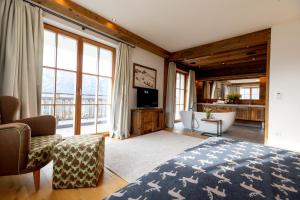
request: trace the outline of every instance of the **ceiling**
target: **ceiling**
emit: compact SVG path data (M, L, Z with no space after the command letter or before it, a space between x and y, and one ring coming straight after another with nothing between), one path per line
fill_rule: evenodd
M300 17L300 0L204 0L125 0L75 0L73 1L85 7L110 20L116 18L116 23L134 33L171 52L209 43L260 30L271 27L272 25L280 23Z
M229 51L212 55L206 56L201 56L194 58L190 59L186 59L180 62L182 64L193 67L198 67L202 69L208 68L213 69L213 68L217 68L236 65L241 66L239 65L245 64L249 65L259 63L266 63L267 57L267 44L263 44L261 45L253 46L242 49L233 49Z

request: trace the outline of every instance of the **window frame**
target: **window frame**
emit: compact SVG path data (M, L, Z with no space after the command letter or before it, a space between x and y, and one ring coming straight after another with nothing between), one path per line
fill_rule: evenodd
M106 78L111 78L111 97L113 94L114 78L116 58L116 49L112 47L91 39L62 29L46 23L44 23L44 30L46 30L55 33L55 50L56 48L55 57L55 63L54 67L44 66L44 62L42 68L51 69L55 71L54 84L54 95L52 104L41 104L41 110L43 106L53 106L53 115L56 116L56 106L66 105L70 105L75 106L74 109L74 135L81 135L81 112L82 106L87 104L82 104L81 99L82 101L82 93L81 95L82 87L82 78L84 74L90 74L83 72L83 44L86 43L96 46L100 49L101 48L108 50L112 52L112 77L102 76ZM69 37L77 41L77 62L76 71L58 68L57 64L58 34ZM75 93L74 104L56 104L57 78L57 71L59 70L66 71L76 73L76 79L75 77L76 84ZM98 115L98 106L103 104L98 104L97 100L95 106L97 106L96 111ZM104 105L110 105L110 109L112 104L112 98L109 104ZM99 72L96 76L97 76L97 81L99 81L99 76ZM97 124L96 122L96 133L98 133ZM98 90L96 99L98 99ZM97 86L97 91L99 88ZM102 133L107 133L106 131ZM93 105L95 104L90 104ZM101 133L103 132L98 132Z
M241 95L243 95L240 91L241 96L241 100L260 100L260 87L243 87L240 89L249 89L250 93L249 96L251 97L246 99L242 98L243 96ZM254 89L258 89L258 99L253 99L253 94L252 90Z
M175 93L175 111L174 113L175 117L174 115L175 122L179 122L181 121L180 119L176 119L176 109L177 105L181 106L182 104L183 106L183 110L186 110L186 103L187 87L187 79L188 73L182 70L178 69L176 69L176 76ZM177 90L179 90L183 91L184 99L184 100L183 104L179 103L181 104L177 104L177 99L176 94ZM178 89L177 86L177 74L178 74L184 77L184 87L183 89L179 87ZM179 84L181 87L181 82ZM178 97L181 98L181 97L182 96Z

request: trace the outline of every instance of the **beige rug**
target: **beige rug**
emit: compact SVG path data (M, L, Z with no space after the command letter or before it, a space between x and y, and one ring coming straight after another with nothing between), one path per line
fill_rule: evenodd
M202 139L164 131L157 132L124 140L114 140L110 138L106 139L105 158L105 166L115 173L128 182L132 182L134 181L146 173L150 172L153 169L164 162L172 158L178 154L191 147L195 146L200 143Z

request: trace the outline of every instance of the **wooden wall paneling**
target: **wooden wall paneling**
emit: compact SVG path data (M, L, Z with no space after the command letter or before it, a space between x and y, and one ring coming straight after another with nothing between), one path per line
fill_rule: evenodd
M266 77L260 77L260 99L264 101L265 103L266 95Z
M153 53L163 57L169 57L170 53L162 48L139 36L112 22L97 14L75 3L70 0L32 0L32 1L41 5L48 9L49 9L66 17L77 21L111 36L118 39L132 44L140 47Z
M269 113L269 88L270 70L270 59L271 41L271 34L269 34L268 42L267 55L266 73L266 89L265 106L265 116L264 133L264 144L267 144L268 140L268 131Z
M168 75L169 62L167 58L165 58L164 61L164 78L163 93L163 108L165 111L166 107L166 101L167 91Z

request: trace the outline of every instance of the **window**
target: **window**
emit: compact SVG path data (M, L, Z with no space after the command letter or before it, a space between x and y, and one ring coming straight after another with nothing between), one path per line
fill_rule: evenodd
M176 98L175 115L175 120L178 121L180 120L180 111L184 110L185 106L185 97L186 91L185 93L186 83L186 75L180 72L177 72L176 75Z
M241 96L241 99L247 100L251 99L252 100L259 100L259 94L260 92L259 87L243 87L245 88L241 88L240 92Z
M42 88L42 106L41 110L43 114L55 115L58 121L57 128L57 133L67 137L75 134L84 134L108 132L111 106L111 99L113 76L115 49L102 44L45 24L44 39L44 50Z
M83 47L83 53L82 76L82 96L81 102L82 106L81 113L81 133L86 134L90 133L95 129L99 132L104 132L109 130L109 125L111 106L112 82L112 52L110 51L92 44L84 42ZM85 124L90 124L86 127Z

